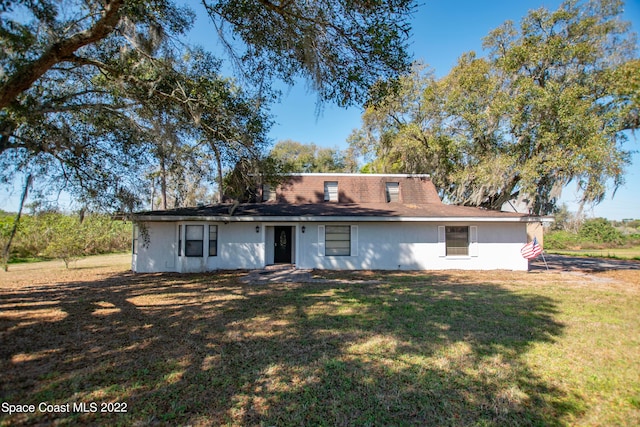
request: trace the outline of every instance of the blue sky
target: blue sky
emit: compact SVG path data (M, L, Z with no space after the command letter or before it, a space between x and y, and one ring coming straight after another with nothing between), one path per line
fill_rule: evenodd
M505 21L510 20L519 23L529 10L544 7L551 10L556 10L562 1L554 0L419 0L420 4L412 22L413 29L410 47L415 59L419 59L433 68L438 77L446 75L462 53L473 50L482 57L482 38ZM301 81L295 87L284 87L281 101L272 107L271 111L276 122L270 133L273 142L289 139L305 143L314 143L320 147L347 148L346 140L352 130L360 127L361 108L342 109L330 104L324 105L319 115L316 103L316 95ZM636 153L633 157L633 163L628 169L626 185L619 189L612 200L610 191L603 203L586 210L586 215L606 217L610 219L640 218L640 174L638 170L640 155ZM199 9L199 18L188 40L216 52L221 50L205 12ZM623 19L632 22L632 30L640 34L640 0L627 0ZM16 183L15 188L8 192L0 189L0 208L7 210L17 210L17 199L20 192L20 183ZM568 203L570 210L577 210L575 189L570 185L563 193L562 201ZM640 150L639 136L632 135L625 148L636 151ZM200 4L194 0L190 4Z

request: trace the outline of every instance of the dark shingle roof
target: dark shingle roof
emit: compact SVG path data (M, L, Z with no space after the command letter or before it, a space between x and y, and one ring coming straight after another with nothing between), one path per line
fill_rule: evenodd
M428 204L370 203L366 204L325 202L321 203L289 204L281 203L229 204L219 204L206 206L182 208L160 211L152 211L140 212L135 215L140 219L159 219L168 220L181 218L216 217L226 218L233 217L243 218L256 217L317 217L369 217L390 218L394 217L421 218L441 218L446 217L457 218L526 218L530 215L520 213L502 212L470 207L448 205L440 203Z
M519 213L494 211L471 207L448 205L442 203L430 178L426 175L338 174L293 174L277 190L277 202L250 203L246 204L219 204L159 211L149 211L136 214L137 219L152 221L205 220L240 221L257 219L261 221L277 220L332 220L351 219L361 221L375 221L402 220L409 218L420 220L465 219L523 221L535 221L541 218ZM324 202L324 184L327 180L338 182L339 202ZM386 182L398 182L400 189L400 202L386 203Z

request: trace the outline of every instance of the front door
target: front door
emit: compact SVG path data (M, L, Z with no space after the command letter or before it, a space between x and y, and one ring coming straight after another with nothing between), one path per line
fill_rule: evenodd
M282 226L275 226L274 229L274 238L275 242L274 259L274 263L291 263L292 257L292 244L291 240L292 232L292 227Z

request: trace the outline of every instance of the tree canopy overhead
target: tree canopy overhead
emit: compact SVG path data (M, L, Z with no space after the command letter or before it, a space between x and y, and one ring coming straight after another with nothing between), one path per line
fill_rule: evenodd
M33 173L36 181L50 178L42 187L64 187L80 198L91 199L102 196L135 198L148 185L138 179L160 162L156 157L172 151L158 146L156 138L190 137L198 150L206 148L219 168L264 149L269 122L267 111L272 78L291 83L298 77L306 78L321 100L346 105L357 104L380 94L409 63L406 47L413 1L403 0L359 1L329 0L320 2L294 1L202 1L213 21L211 32L226 42L240 72L258 86L240 89L237 84L220 74L220 59L205 55L181 44L178 37L189 29L195 16L191 9L171 0L45 0L37 2L20 0L0 4L0 178L6 182L17 172ZM152 128L167 125L162 132Z
M640 71L635 34L629 32L629 24L620 20L623 3L618 0L585 1L566 1L555 12L543 8L530 11L517 28L513 22L508 22L490 33L483 41L488 57L480 58L473 52L464 54L447 76L437 80L425 67L416 66L412 73L402 79L400 92L389 97L379 106L368 108L363 117L363 127L349 138L353 147L370 156L373 171L429 172L445 198L455 203L498 209L510 199L525 202L533 213L544 214L552 212L563 188L571 181L577 182L581 190L583 204L603 200L609 181L615 187L624 182L625 169L629 164L629 151L622 146L626 139L625 131L638 129L640 105L638 78Z
M310 2L306 0L203 0L205 5L229 51L238 64L258 76L276 76L291 84L296 76L305 77L322 100L332 100L341 105L360 104L384 94L389 82L408 69L410 59L406 50L410 27L407 21L415 6L413 0L321 0ZM239 46L233 41L237 36L244 42Z
M2 53L2 79L0 86L0 109L21 101L20 96L49 71L61 71L70 66L101 66L100 62L93 62L97 53L93 45L104 42L116 43L122 50L134 48L145 50L150 42L158 41L169 33L177 34L185 31L191 26L194 15L189 9L176 7L170 0L137 1L129 0L94 1L61 3L53 0L45 0L37 2L25 1L4 2L0 11Z

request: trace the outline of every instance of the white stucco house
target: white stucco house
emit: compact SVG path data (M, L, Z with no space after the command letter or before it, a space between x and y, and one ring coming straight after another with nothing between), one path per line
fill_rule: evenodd
M208 206L136 213L134 219L138 225L134 233L132 270L136 272L200 272L221 269L260 269L272 264L290 264L299 269L323 269L444 270L448 269L487 270L495 269L528 270L528 261L521 256L520 249L528 242L527 225L538 225L547 218L512 212L501 212L469 207L453 206L442 203L429 175L370 174L297 174L288 176L287 181L274 189L262 188L262 202L246 204L218 204Z

